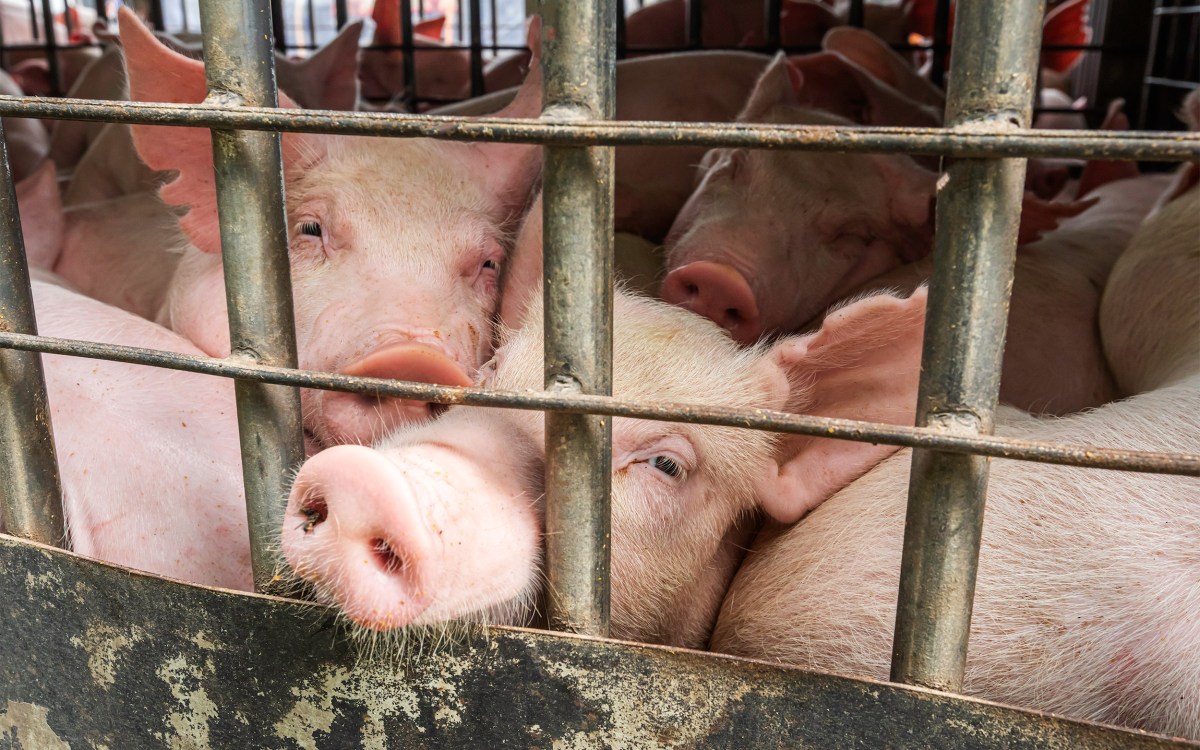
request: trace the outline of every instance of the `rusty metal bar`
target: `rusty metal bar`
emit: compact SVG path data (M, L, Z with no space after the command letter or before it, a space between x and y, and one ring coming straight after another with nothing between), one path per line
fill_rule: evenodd
M1036 462L1137 472L1200 476L1200 455L1076 446L995 436L957 436L933 429L810 416L763 409L740 409L691 403L656 403L620 400L608 396L515 392L453 387L299 370L132 347L14 333L0 332L0 347L131 363L231 378L445 404L604 415L661 421L704 424L941 450Z
M58 546L65 541L64 517L61 505L61 492L41 358L38 354L6 350L0 353L0 516L7 533ZM14 186L3 127L0 123L0 265L0 331L36 334L36 327L30 282Z
M276 133L213 130L212 135L232 357L273 365L295 367L297 362L285 216L280 136ZM271 541L281 520L291 472L304 460L299 391L289 388L239 380L235 389L256 590L265 591L282 562L271 550ZM244 3L239 0L209 0L200 5L209 101L270 106L277 104L271 17L268 3Z
M41 0L45 34L44 50L49 68L51 90L52 96L59 96L63 93L60 61L58 57L58 45L54 25L53 12L51 8L50 0Z
M612 389L613 159L611 147L549 147L545 149L544 198L544 352L546 389L556 394L610 394ZM609 516L611 465L611 417L552 413L546 415L546 556L549 623L552 629L604 636L609 628ZM546 6L542 41L545 52L545 82L544 118L555 120L614 117L615 65L615 1L599 0L593 3L559 2Z
M991 434L996 409L1026 164L1023 159L951 161L945 169L937 207L934 266L930 283L916 424L959 435ZM986 496L989 463L986 458L913 450L891 675L893 681L958 692L962 686ZM947 123L951 126L1029 126L1045 0L1013 0L1002 3L959 3L955 25L956 59L947 99Z
M934 128L849 127L677 122L672 121L534 120L318 110L279 110L269 108L171 104L0 96L0 116L134 123L251 130L431 138L462 141L538 143L557 146L648 145L797 149L847 153L899 152L939 156L983 158L1020 156L1161 161L1187 161L1200 159L1200 134L1187 132L1054 130L1003 127L954 129Z

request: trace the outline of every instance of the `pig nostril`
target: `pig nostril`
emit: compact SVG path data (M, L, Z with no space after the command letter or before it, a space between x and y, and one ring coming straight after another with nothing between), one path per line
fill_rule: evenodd
M736 326L742 322L742 316L740 311L736 308L730 308L725 311L725 314L729 326Z
M306 519L303 525L303 529L306 534L311 532L319 525L325 521L328 515L328 508L326 499L320 495L315 495L305 499L301 512Z
M687 284L685 287L685 292L689 298L697 297L700 291L698 286L694 284Z
M377 563L384 572L390 575L401 571L405 566L403 559L395 553L388 542L381 538L377 538L371 541L371 547Z

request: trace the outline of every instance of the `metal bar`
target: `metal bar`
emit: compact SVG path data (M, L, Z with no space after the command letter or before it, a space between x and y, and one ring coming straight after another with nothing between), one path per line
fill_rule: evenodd
M687 20L688 24L687 29L687 49L700 49L702 45L703 3L701 0L691 0L687 3L688 15Z
M0 449L0 521L8 533L47 544L61 545L66 539L61 492L41 358L39 354L6 350L0 353ZM0 331L36 334L36 323L21 226L3 126L0 124L0 262L4 270L0 277Z
M765 5L766 9L765 22L766 32L766 45L768 50L776 50L782 47L781 32L781 22L782 0L767 0Z
M848 25L862 29L865 24L865 13L863 0L851 0L848 18Z
M274 46L277 51L281 53L286 53L286 41L287 39L285 18L283 10L283 3L287 0L277 0L270 3L271 11L271 22L275 45Z
M35 0L29 0L29 10L31 29L32 38L36 41L40 39L39 23L36 8Z
M949 56L949 40L950 14L951 0L937 0L934 19L934 37L931 79L936 86L941 87L945 86L945 78L946 66Z
M1192 90L1200 87L1200 83L1153 76L1147 76L1146 81L1147 85L1156 85L1182 89L1185 90Z
M404 100L411 110L415 111L417 99L417 86L415 68L415 45L412 18L411 0L400 0L399 7L400 17L399 21L402 34L401 40L403 51L403 66Z
M925 328L916 424L960 435L989 434L993 431L1026 166L1025 160L955 160L946 167L937 204L934 263ZM891 673L893 681L956 692L962 688L989 468L988 459L917 450L913 452ZM1029 126L1045 0L1012 0L1002 3L959 3L955 27L957 57L947 99L947 123L952 126L992 125Z
M267 364L294 367L297 362L285 216L280 138L279 134L214 130L212 135L232 357ZM235 389L256 590L266 591L282 563L271 549L273 536L281 520L291 472L304 460L299 391L240 380ZM265 4L226 0L208 0L200 5L209 95L211 101L273 106L277 103L271 17Z
M191 32L191 25L187 7L187 0L180 0L180 7L182 18L183 28L185 32Z
M472 97L481 96L484 92L482 45L482 25L481 0L470 0L470 91Z
M616 55L618 60L625 58L627 53L627 43L626 16L627 10L625 0L615 0L616 4Z
M791 149L848 153L903 153L980 158L1021 156L1160 161L1187 161L1200 159L1200 134L1186 132L1046 130L1010 127L931 128L849 127L647 121L561 121L312 110L280 110L272 108L152 103L0 96L0 116L296 132L431 138L462 141L538 143L557 146L652 145Z
M49 68L51 92L53 96L59 96L63 93L61 72L57 41L54 31L54 20L50 0L41 0L45 32L44 51Z
M544 348L546 389L557 394L612 394L613 161L612 148L549 147L545 149L544 196ZM547 613L551 629L605 636L609 628L609 558L611 454L611 417L546 414L546 515ZM601 119L614 117L615 65L615 3L611 0L593 2L561 2L548 5L543 34L545 54L545 117L562 119L581 117Z
M66 0L64 3L64 25L68 40L68 44L74 29L74 24L72 20L72 4L70 0ZM54 20L51 17L51 22Z
M149 349L31 335L0 332L0 347L122 362L245 380L445 404L606 415L660 421L703 424L938 450L1044 463L1140 472L1200 476L1200 454L1134 451L1088 446L1076 446L995 436L958 436L940 430L801 415L762 409L738 409L700 404L627 401L605 396L517 392L441 386L411 382L350 376L253 364L242 361L185 355Z
M497 0L490 0L491 51L494 57L498 52L498 23Z
M149 20L152 27L157 30L162 31L166 31L163 11L162 6L162 0L150 0L149 13Z
M348 21L348 11L347 0L335 0L335 13L337 29L340 31L345 26Z

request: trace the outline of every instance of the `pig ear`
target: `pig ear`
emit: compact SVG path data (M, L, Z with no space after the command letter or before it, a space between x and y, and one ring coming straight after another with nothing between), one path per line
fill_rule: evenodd
M419 22L414 25L414 34L420 35L435 40L440 41L442 38L446 17L443 13L426 20Z
M1076 193L1077 198L1084 198L1088 193L1105 184L1119 180L1135 177L1140 174L1136 162L1117 160L1089 160L1084 166ZM1130 123L1123 111L1125 100L1117 98L1111 102L1101 127L1102 130L1117 131L1126 131L1130 129Z
M897 249L900 256L909 261L917 260L931 252L935 218L934 210L936 194L937 174L919 165L911 158L901 155L871 155L871 160L879 171L888 189L889 215L892 225L903 232L904 241L899 243Z
M179 171L179 178L161 188L161 198L169 205L190 206L190 210L181 220L181 226L195 246L205 252L220 252L219 224L217 211L211 135L208 129L133 125L132 130L134 143L140 157L151 169ZM207 93L204 64L172 51L159 42L126 6L118 11L132 101L176 103L198 103L205 100ZM320 155L315 145L320 140L285 134L283 141L284 169ZM281 107L295 107L295 103L280 93L279 100Z
M919 377L927 292L923 286L906 299L885 295L867 297L829 314L817 333L785 339L774 346L764 360L768 378L777 383L786 383L786 395L780 400L777 386L776 400L785 409L803 414L906 425L913 425ZM790 436L782 444L776 472L767 476L755 486L763 508L775 521L792 524L896 451L899 447L804 436Z
M530 190L537 179L541 166L541 146L522 144L472 144L473 151L484 163L480 171L488 195L499 196L503 210L507 212L527 206ZM488 117L509 118L536 118L541 115L543 80L541 61L542 24L540 16L531 16L527 26L527 43L531 51L529 70L524 81L511 103Z
M801 101L798 93L803 86L804 78L800 70L789 62L785 53L779 52L760 76L746 103L738 117L738 122L752 122L762 119L769 110L780 105L800 105Z
M1063 219L1078 215L1098 202L1098 197L1067 202L1047 201L1030 192L1026 192L1023 199L1022 211L1018 233L1018 246L1024 245L1037 241L1047 232L1053 231Z
M373 37L373 45L398 45L402 43L403 36L401 25L401 9L399 0L376 0L372 12L372 19L375 24L375 29Z
M1088 44L1091 38L1091 29L1088 17L1088 11L1091 0L1069 0L1048 12L1044 18L1042 45L1049 46L1079 47ZM1060 73L1068 71L1078 63L1082 56L1082 52L1078 50L1044 52L1040 60L1042 66Z
M868 31L848 26L840 26L830 30L822 41L822 48L839 55L857 65L880 81L890 86L911 99L941 111L944 106L944 96L932 83L918 75L909 63L901 57L877 36Z
M65 223L54 161L47 159L31 174L16 184L15 188L26 254L30 265L52 271L62 246L65 229Z
M540 297L542 288L541 282L543 270L543 219L542 198L539 194L526 214L511 252L503 267L499 312L500 322L510 328L518 328L524 319L530 304Z
M296 96L298 103L305 108L351 111L357 108L359 93L358 70L358 41L361 35L363 22L359 20L345 26L334 39L323 46L307 59L298 63L277 56L277 67L279 86ZM288 65L292 66L295 82L285 81L284 69Z

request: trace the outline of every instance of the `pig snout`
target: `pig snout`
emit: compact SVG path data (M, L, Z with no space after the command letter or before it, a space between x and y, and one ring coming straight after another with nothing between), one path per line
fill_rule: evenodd
M372 630L388 630L409 624L430 606L438 562L432 533L423 523L419 506L398 468L379 452L360 446L338 446L325 451L307 461L295 480L288 502L281 542L287 561L300 576L333 594L337 604L353 622Z
M401 424L429 419L438 415L442 409L440 405L402 399L361 394L328 392L324 396L324 418L329 432L341 442L364 443L380 439ZM435 348L418 343L407 343L381 349L343 368L339 373L345 375L392 379L453 386L471 386L472 380L459 364Z
M731 266L721 263L700 261L687 264L671 271L663 282L662 298L669 303L683 307L711 320L727 330L740 344L749 345L757 341L763 333L762 322L754 294L744 276Z

